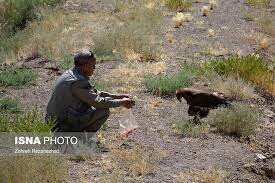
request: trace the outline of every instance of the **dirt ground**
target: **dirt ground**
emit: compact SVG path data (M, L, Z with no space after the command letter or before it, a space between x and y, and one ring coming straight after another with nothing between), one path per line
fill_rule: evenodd
M274 97L267 97L259 92L259 99L247 102L257 106L263 111L264 117L256 134L247 139L237 139L213 133L208 133L200 138L188 138L177 135L173 130L173 124L187 115L187 103L179 103L174 97L168 98L156 97L146 91L145 87L141 84L138 88L130 93L138 98L133 111L139 128L124 141L118 138L119 126L118 122L121 116L120 110L113 110L106 129L102 132L105 146L109 147L110 151L99 155L94 161L67 161L70 165L70 173L69 182L102 182L101 177L107 174L102 167L104 163L112 154L114 150L134 148L137 144L157 159L153 168L147 175L136 178L126 175L122 178L123 182L183 182L178 178L187 171L196 172L203 170L221 170L227 173L225 182L248 183L275 182L275 108ZM250 34L261 31L254 22L247 21L244 17L245 12L258 11L244 4L243 0L220 0L217 7L212 10L207 17L202 16L200 10L207 2L200 2L193 4L191 12L193 21L179 28L174 28L171 20L174 13L166 11L163 20L166 27L162 32L163 36L163 45L167 58L164 62L166 66L166 73L177 73L180 63L205 60L220 57L227 57L238 54L245 55L255 52L261 53L268 61L274 59L274 46L264 51L260 50L256 44L246 37ZM19 99L26 109L35 107L45 114L46 105L55 81L62 71L56 71L54 60L44 64L45 58L35 58L29 66L39 74L37 81L31 87L18 90L11 88L6 88L1 91L3 95L15 97ZM67 1L65 8L78 10L80 8L91 13L103 10L112 11L113 5L104 1L77 3L79 1ZM101 62L97 64L96 78L100 78L102 74L108 74L113 69L118 67L122 63L111 62ZM265 161L259 160L256 156L256 152L268 157ZM212 37L208 36L208 29L213 29L216 34ZM172 43L167 40L167 34L173 37ZM269 11L274 11L275 6L271 6Z

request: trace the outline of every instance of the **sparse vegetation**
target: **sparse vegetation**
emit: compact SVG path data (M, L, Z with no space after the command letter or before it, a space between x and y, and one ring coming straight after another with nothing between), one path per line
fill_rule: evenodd
M170 9L176 11L186 11L190 9L192 5L192 1L190 0L165 0L165 5Z
M215 72L211 73L208 73L205 78L206 82L210 82L209 85L209 86L212 90L220 92L224 94L228 97L234 100L244 100L249 99L257 97L256 96L254 89L254 87L242 79L231 75L226 77L222 76L220 76L216 73Z
M270 4L271 0L245 0L245 3L253 6L260 7L266 7Z
M0 86L5 86L3 87L10 86L20 87L31 84L36 78L37 76L32 70L26 69L17 69L12 67L8 67L6 68L1 70L0 73Z
M217 128L217 132L222 133L226 135L236 136L239 137L244 136L248 136L254 133L255 130L259 121L259 113L255 109L248 105L240 103L233 103L232 107L224 108L220 108L214 111L212 111L207 119L208 123L212 125Z
M145 85L148 90L149 91L156 95L161 96L174 95L175 92L177 88L183 87L187 87L192 85L194 79L192 75L189 75L189 73L184 73L186 72L182 71L181 72L175 75L171 76L146 76L145 79Z
M6 97L2 97L4 98L0 98L0 109L1 111L5 111L13 113L16 113L21 111L19 104L19 101L17 100Z
M191 121L193 120L183 120L178 122L177 122L174 127L174 128L179 135L190 137L197 138L197 137L201 137L208 133L210 128L208 124L204 123L199 124L195 124Z
M42 115L37 112L33 111L31 111L21 114L20 114L14 117L12 117L9 115L1 113L0 116L0 132L50 132L53 127L54 127L55 123L55 121L53 120L46 123L42 116Z
M124 9L124 11L117 14L119 21L113 25L112 29L108 29L104 31L100 30L93 37L94 45L93 49L98 56L112 56L118 53L122 56L128 60L140 60L145 61L154 60L158 60L160 53L160 48L158 40L161 40L158 38L160 27L161 18L161 13L159 9L155 7L149 8L141 4L139 4L138 8L132 8L134 2L128 4L129 6L128 8Z
M177 180L180 182L195 182L212 183L223 183L228 174L228 173L222 170L218 169L201 170L197 170L196 169L192 170L189 170L180 172L178 176L177 175Z
M273 17L266 13L264 13L257 19L256 23L257 21L257 23L262 29L265 33L271 35L271 36L275 36L275 22L273 21Z
M44 157L36 156L0 156L0 169L1 167L0 176L0 182L10 183L19 182L39 182L43 183L52 182L66 182L68 174L69 176L68 170L68 166L64 157L58 156L59 157L49 156L42 156Z
M114 150L109 158L104 162L103 167L106 173L107 174L101 178L103 179L99 181L102 182L121 182L126 173L127 175L131 177L142 177L148 174L152 169L155 165L157 159L162 157L155 157L150 153L145 151L145 149L144 149L139 146L136 147L132 149L126 149ZM117 181L114 181L114 177L115 179Z

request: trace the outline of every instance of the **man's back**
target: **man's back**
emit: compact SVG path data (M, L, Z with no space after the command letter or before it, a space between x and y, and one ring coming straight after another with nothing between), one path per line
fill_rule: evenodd
M54 117L61 121L66 120L67 116L68 109L71 108L81 110L86 110L91 107L90 106L82 102L79 98L75 97L72 93L71 87L72 83L76 82L77 81L88 81L80 72L78 69L74 68L65 72L60 76L56 82L52 95L48 103L47 108L47 118L50 117Z

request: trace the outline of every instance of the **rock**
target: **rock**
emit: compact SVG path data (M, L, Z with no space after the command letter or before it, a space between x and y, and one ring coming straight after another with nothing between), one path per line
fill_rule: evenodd
M264 155L257 153L255 154L257 158L257 160L266 161L266 157Z

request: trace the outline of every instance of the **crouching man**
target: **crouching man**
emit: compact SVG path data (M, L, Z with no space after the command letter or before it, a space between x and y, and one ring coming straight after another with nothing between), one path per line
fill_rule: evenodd
M46 120L50 118L56 118L57 123L53 130L60 132L97 132L107 119L109 116L109 108L118 107L132 108L135 104L135 101L131 99L131 96L127 94L112 94L105 92L96 90L89 82L90 77L93 73L96 63L96 59L91 51L84 50L78 53L74 56L74 68L68 70L61 75L56 82L54 89L47 106Z

